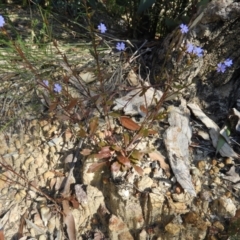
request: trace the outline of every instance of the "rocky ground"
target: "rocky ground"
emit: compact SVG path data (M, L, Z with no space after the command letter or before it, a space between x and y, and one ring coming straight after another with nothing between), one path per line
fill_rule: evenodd
M111 103L108 118L98 111L92 109L89 120L82 118L72 123L46 111L46 104L41 95L41 85L30 93L21 79L22 75L13 72L2 73L1 102L2 115L0 139L0 229L0 238L11 239L95 239L129 240L134 239L144 240L151 239L173 240L218 239L240 239L239 224L239 196L239 153L238 122L239 118L238 105L237 75L233 73L239 60L234 51L230 57L234 59L234 67L224 76L210 73L206 64L207 60L216 65L218 59L211 49L211 41L217 41L219 34L218 21L214 20L209 31L217 34L204 35L209 41L205 44L193 34L186 40L202 44L205 49L204 58L193 58L191 67L179 75L175 83L188 83L194 81L189 88L184 88L182 94L169 97L162 105L159 119L153 121L150 128L137 138L135 133L139 130L147 114L144 107L155 110L157 105L150 108L152 96L159 102L163 93L161 88L156 86L156 77L152 84L141 81L141 74L137 71L131 71L132 67L126 59L114 54L102 62L111 61L111 67L104 67L106 73L114 76L106 85L110 85L113 92L118 88L118 93ZM70 70L62 60L58 60L41 68L43 76L62 81L61 76L70 76L72 85L69 86L74 97L81 97ZM171 37L179 33L178 29L164 41L162 46L173 45L171 58L168 63L168 68L175 77L176 71L185 66L187 54L177 63L176 58L179 43L171 42ZM84 64L93 58L84 51L80 59L69 57L70 63L79 62L73 66L77 74L84 78L94 67ZM162 63L161 55L154 54L152 70L158 77L159 67ZM131 164L119 156L122 149L127 146L131 159ZM26 97L24 103L13 97L18 91L28 95L19 94ZM140 85L149 87L142 95L135 91ZM124 98L129 94L133 96L126 107ZM153 52L164 54L164 47L158 49L152 48ZM223 23L231 30L231 26L238 23L231 21ZM128 137L135 137L132 145L127 142ZM231 126L224 128L224 123L228 119ZM75 113L79 114L84 110L77 108ZM97 86L95 79L91 79L92 85ZM103 53L108 56L112 52L107 50ZM226 135L227 130L231 130L231 136ZM90 87L91 91L96 93L96 88ZM62 48L59 43L61 50L67 54L67 50ZM119 162L124 166L120 171ZM195 27L195 32L203 31ZM222 138L219 133L221 129Z

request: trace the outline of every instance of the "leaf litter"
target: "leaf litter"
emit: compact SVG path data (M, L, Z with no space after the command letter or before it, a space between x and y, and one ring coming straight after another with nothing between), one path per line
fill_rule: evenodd
M196 117L209 129L209 133L212 141L213 146L217 149L218 144L219 140L220 133L220 129L216 123L212 120L206 116L206 114L202 111L198 105L193 103L189 103L188 106ZM228 157L237 158L238 156L238 155L231 147L225 140L220 149L218 149L219 153L224 157Z

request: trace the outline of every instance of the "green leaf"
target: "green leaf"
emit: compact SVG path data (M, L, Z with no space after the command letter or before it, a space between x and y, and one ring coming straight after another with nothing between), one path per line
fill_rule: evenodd
M132 158L137 160L140 161L142 159L143 155L143 153L136 149L134 149L131 154L131 156Z
M229 144L227 143L229 143L229 138L227 137L229 137L231 132L229 126L225 125L223 129L221 130L219 135L217 144L216 149L216 154L217 154L225 143Z
M141 0L137 11L137 14L140 14L150 7L155 3L155 0Z
M121 116L121 115L123 115L118 112L113 112L109 113L109 117L110 116L114 118L117 118Z

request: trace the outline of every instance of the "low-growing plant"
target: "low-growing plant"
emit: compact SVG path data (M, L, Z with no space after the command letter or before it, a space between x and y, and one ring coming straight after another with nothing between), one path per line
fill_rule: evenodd
M111 91L107 91L107 76L102 65L100 49L103 47L114 49L112 51L120 51L120 62L129 48L126 42L119 40L110 46L104 38L108 30L106 26L103 22L99 22L97 29L93 26L92 19L93 13L86 0L85 0L82 7L85 9L91 43L89 50L95 61L96 67L92 69L93 73L96 77L97 86L89 86L77 75L69 62L68 57L60 48L58 42L52 37L52 33L48 24L44 25L44 34L49 36L48 41L52 41L51 55L46 55L39 59L34 55L34 51L30 50L20 37L13 39L9 31L5 29L5 18L0 15L0 25L3 39L2 42L12 54L5 57L6 62L15 66L15 68L25 74L27 68L29 74L28 78L33 78L35 81L28 82L29 88L34 88L42 99L48 111L49 116L73 123L79 123L80 129L78 137L84 137L90 139L96 138L95 133L97 130L100 117L105 119L107 127L106 128L110 135L105 139L100 141L95 139L95 153L90 152L96 159L104 159L104 161L99 163L94 163L89 170L91 172L95 170L100 166L104 164L111 166L111 171L127 170L133 167L137 172L141 174L142 170L138 167L138 163L143 156L143 152L136 150L136 146L141 139L155 133L152 127L154 121L165 117L166 113L159 112L163 103L170 95L169 89L174 89L171 94L179 93L182 89L187 87L190 83L178 85L172 80L177 78L176 73L169 73L166 66L164 64L161 72L162 80L165 84L165 88L161 98L157 101L154 94L151 102L156 106L152 109L146 109L147 104L141 106L144 113L144 119L140 125L118 112L118 120L122 126L129 130L122 133L120 140L116 138L117 133L111 127L110 121L112 104L118 93L119 82ZM67 71L60 81L53 79L47 79L41 75L39 60L46 61L57 59L61 60L63 66ZM193 59L203 57L204 51L201 47L185 41L183 48L176 51L179 56L185 55L187 69ZM217 65L217 72L224 73L228 67L232 67L232 59L227 59ZM189 30L187 25L181 24L177 33L184 42L183 37ZM74 85L79 92L78 96L74 97L69 90L69 85ZM143 96L150 87L142 85L139 89L139 96ZM41 9L42 22L48 23L48 15ZM100 113L100 116L94 116L94 108ZM22 63L17 67L15 58ZM166 52L166 59L170 57ZM89 132L85 131L88 125ZM40 51L45 51L42 47ZM81 111L76 112L76 108ZM128 63L130 67L132 63Z

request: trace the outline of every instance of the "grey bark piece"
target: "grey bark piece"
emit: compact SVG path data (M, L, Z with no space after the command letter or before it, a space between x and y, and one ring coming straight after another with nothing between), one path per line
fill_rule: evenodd
M197 104L191 103L189 103L188 106L192 111L195 116L209 129L209 133L212 140L212 143L215 148L217 147L220 131L220 129L217 124L205 115L204 113ZM223 157L230 157L237 158L238 156L227 142L226 141L220 149L219 152Z
M182 101L181 105L179 108L172 106L168 109L169 111L169 116L168 116L170 127L166 131L164 135L164 141L168 154L169 161L172 169L177 180L182 187L192 196L196 196L196 194L191 178L189 171L190 162L189 161L189 154L188 149L192 134L191 128L189 122L189 111L186 107L186 102Z

